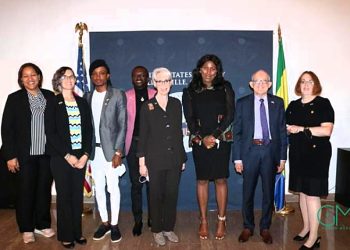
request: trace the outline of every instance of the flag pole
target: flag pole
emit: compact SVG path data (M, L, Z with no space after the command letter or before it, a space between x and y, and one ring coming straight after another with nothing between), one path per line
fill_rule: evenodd
M88 32L88 28L86 24L82 22L80 22L75 25L75 32L76 34L79 30L78 43L78 50L81 50L82 63L83 63L82 67L86 67L84 65L83 57L84 59L83 52L83 45L82 38L84 33L84 29L87 33ZM91 174L89 171L89 166L87 166L84 181L84 196L88 197L89 199L91 196L92 195L87 195L86 189L85 191L87 184L89 187L91 189ZM87 215L92 213L92 208L84 204L82 216ZM82 85L82 95L84 92L84 85ZM90 181L87 181L87 177L90 180ZM78 55L79 53L81 51L78 51ZM78 72L77 72L78 74L80 73ZM90 193L91 193L91 191L90 189Z
M295 212L295 209L291 206L287 204L286 205L285 194L285 182L283 182L284 201L284 205L283 208L277 211L275 209L275 213L284 216ZM283 56L283 66L285 64L284 59L284 55L282 41L281 28L279 23L278 25L278 44L279 48L278 59L278 64L280 63L279 61L281 56ZM287 88L282 95L281 97L284 99L285 109L287 108L288 102L288 95ZM281 51L280 50L282 46L282 53L283 55L280 54ZM279 71L279 64L277 67L277 71ZM278 73L280 72L277 72L277 78L279 74ZM285 175L285 170L283 170L283 171ZM284 86L285 88L288 86ZM278 95L280 94L275 93ZM281 74L282 76L282 71ZM278 78L277 81L279 80Z

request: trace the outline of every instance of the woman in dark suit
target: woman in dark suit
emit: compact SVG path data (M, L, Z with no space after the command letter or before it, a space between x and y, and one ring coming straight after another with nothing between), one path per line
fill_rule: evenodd
M91 151L92 133L92 129L90 109L86 100L80 97L75 95L73 91L75 86L76 78L72 69L68 67L62 67L57 70L52 79L53 89L60 94L48 100L45 116L45 129L47 136L47 150L51 157L51 168L54 179L57 193L57 237L64 247L69 248L74 248L74 241L79 244L86 244L86 240L82 235L81 217L83 206L83 183L86 165L88 159Z
M157 89L157 93L155 97L149 100L142 105L140 113L140 136L138 145L139 169L141 176L149 176L149 188L152 225L151 230L153 234L155 242L159 245L165 245L165 237L172 242L179 242L178 236L174 233L174 229L176 218L176 210L179 184L181 173L185 166L185 162L187 159L183 144L182 125L182 113L181 102L175 98L168 96L172 83L171 72L165 68L156 68L152 74L152 80L154 85Z
M41 88L43 79L42 73L39 67L32 63L25 63L20 68L18 72L18 83L21 89L9 95L5 107L2 119L1 136L2 134L2 155L7 162L7 166L10 172L16 173L17 177L16 217L18 226L23 238L24 243L35 242L34 232L51 238L55 233L51 228L50 206L51 202L51 195L52 177L49 162L49 158L45 153L45 143L46 139L44 125L44 113L48 98L53 96L52 92Z

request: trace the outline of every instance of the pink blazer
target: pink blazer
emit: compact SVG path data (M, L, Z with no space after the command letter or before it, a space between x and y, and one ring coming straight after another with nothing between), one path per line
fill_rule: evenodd
M127 127L125 143L125 155L127 155L129 151L131 144L133 133L135 120L136 112L136 108L135 91L133 87L132 89L130 89L125 92L127 101ZM148 88L148 95L149 99L153 98L156 93L156 90Z

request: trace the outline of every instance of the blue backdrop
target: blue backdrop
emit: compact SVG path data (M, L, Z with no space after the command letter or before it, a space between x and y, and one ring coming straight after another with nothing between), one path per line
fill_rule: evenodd
M272 61L273 31L139 31L135 32L90 32L90 61L97 59L105 59L111 70L111 79L113 86L125 90L132 88L131 77L131 70L137 65L142 65L148 68L151 73L154 68L161 66L169 68L173 72L174 85L171 90L172 94L181 100L182 90L191 81L191 73L199 58L205 54L213 53L221 58L225 74L225 79L231 82L236 94L236 99L251 93L248 83L253 72L259 69L264 69L272 75ZM188 146L188 137L184 136L184 143L188 156L185 170L182 175L179 194L178 209L183 210L197 210L196 187L195 174L191 150ZM230 167L228 209L240 209L242 202L242 176L235 174L232 163ZM121 210L131 210L130 187L128 172L120 179L121 197ZM216 204L213 182L210 186L209 209L216 209ZM259 181L256 193L255 206L261 208L261 190ZM187 127L183 118L184 133Z

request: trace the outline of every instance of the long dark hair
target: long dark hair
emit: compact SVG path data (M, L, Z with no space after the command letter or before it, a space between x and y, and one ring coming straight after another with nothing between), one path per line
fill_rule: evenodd
M189 85L189 89L193 91L200 92L204 87L203 81L200 72L201 67L207 62L210 61L214 63L216 67L217 71L217 73L213 81L212 85L215 89L219 88L223 88L225 81L224 77L223 76L223 69L221 61L216 55L212 54L208 54L203 56L198 60L196 68L192 70L192 77L193 77Z

